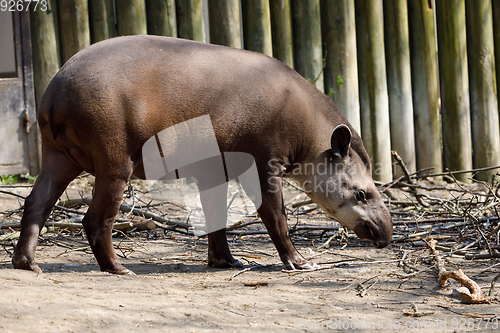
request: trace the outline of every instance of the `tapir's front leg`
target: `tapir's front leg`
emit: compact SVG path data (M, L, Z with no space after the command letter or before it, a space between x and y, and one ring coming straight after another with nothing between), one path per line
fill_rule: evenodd
M95 185L95 189L92 202L82 222L84 226L87 237L92 250L100 267L100 270L115 274L134 274L132 272L121 265L114 249L112 241L112 235L113 225L121 203L128 177L113 177L109 175L96 175Z
M262 203L259 209L257 210L273 242L276 247L282 261L287 269L291 270L296 269L310 269L317 268L318 265L306 260L297 251L292 242L289 234L282 194L281 177L271 177L265 182L261 182L262 192Z
M31 193L26 199L23 216L21 222L21 234L12 259L13 266L18 269L23 269L32 270L36 272L41 272L41 270L35 261L34 256L39 234L41 229L45 223L53 207L67 186L82 170L73 164L60 151L50 148L44 147L44 160L38 177Z

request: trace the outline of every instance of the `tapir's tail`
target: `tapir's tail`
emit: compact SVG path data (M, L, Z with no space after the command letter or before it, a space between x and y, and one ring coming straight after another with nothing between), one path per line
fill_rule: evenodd
M63 127L63 123L58 120L55 103L56 99L56 94L55 93L58 89L57 74L50 83L44 93L41 100L38 112L38 121L39 127L43 137L44 133L47 140L49 137L48 132L50 132L50 137L55 141Z

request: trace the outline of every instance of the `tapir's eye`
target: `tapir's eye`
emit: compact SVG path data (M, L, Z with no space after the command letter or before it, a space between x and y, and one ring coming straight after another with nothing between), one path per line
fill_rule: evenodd
M361 202L365 203L366 201L366 192L363 190L359 190L356 194L356 199L360 202Z

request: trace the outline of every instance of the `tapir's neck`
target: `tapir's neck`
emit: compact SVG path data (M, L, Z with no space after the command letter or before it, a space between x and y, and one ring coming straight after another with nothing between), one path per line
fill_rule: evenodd
M348 126L352 133L351 144L351 149L353 153L358 155L367 168L369 168L370 161L360 137L353 128L342 115L331 100L307 82L308 87L302 87L302 89L307 90L307 95L300 96L302 102L306 99L305 104L309 106L307 110L301 110L295 111L302 113L301 121L302 133L302 139L297 148L296 154L285 172L285 176L297 181L301 184L311 178L310 171L313 167L321 163L326 164L331 163L330 159L331 137L334 130L338 125L343 124Z
M341 124L345 124L350 127L353 132L355 131L348 123L331 100L311 85L309 97L310 97L309 103L310 107L308 111L309 117L303 117L303 124L306 129L304 143L295 161L297 163L310 163L323 153L331 148L331 136L335 127Z

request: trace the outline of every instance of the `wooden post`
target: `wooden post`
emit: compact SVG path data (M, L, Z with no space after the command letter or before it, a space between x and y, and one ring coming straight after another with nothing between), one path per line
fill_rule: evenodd
M498 110L495 82L495 68L493 42L492 8L490 0L466 0L467 53L469 68L470 100L472 131L474 168L480 168L500 165L500 136ZM480 180L489 181L499 170L477 173L476 178Z
M361 134L361 126L359 104L359 95L357 62L355 21L354 0L321 0L321 6L323 39L324 53L326 57L326 66L324 71L325 91L357 132Z
M29 168L29 174L36 175L39 173L41 165L41 148L39 131L37 122L33 120L37 119L36 99L35 101L34 87L33 68L30 26L30 12L24 11L19 13L20 25L19 33L22 35L19 45L20 44L22 51L21 57L24 77L23 81L24 99L24 108L25 114L30 122L25 124L25 130L27 130L27 153Z
M55 0L48 0L48 11L41 11L39 6L34 12L34 6L30 6L30 19L31 33L32 55L36 103L37 107L46 88L60 67L60 62L58 38L57 4Z
M90 45L90 30L89 23L88 0L58 0L58 18L61 26L59 38L60 42L61 62L64 63L72 56L80 50Z
M367 151L372 160L372 172L374 179L384 182L389 182L392 178L390 128L385 59L383 29L382 0L355 0L356 30L358 45L357 51L359 79L359 91L361 115L361 125L363 140Z
M320 14L320 7L319 0L310 0L306 1L300 0L292 0L292 13L294 48L294 67L301 75L312 82L320 91L324 92L323 66Z
M146 0L146 6L147 28L148 34L153 35L166 36L173 37L177 37L177 30L175 6L175 0Z
M288 66L294 69L293 51L292 24L290 0L270 0L272 34L273 52L273 56Z
M500 90L500 0L492 0L493 20L493 28L495 56L496 72L496 87L497 97ZM500 113L500 108L499 111Z
M203 11L203 0L176 0L177 29L178 37L203 42L205 41L205 33Z
M438 44L439 66L441 93L443 129L443 142L445 166L451 170L467 170L472 168L471 126L470 121L469 91L467 61L465 5L465 0L436 0L436 13ZM468 174L457 175L458 180L467 182Z
M408 10L410 34L411 69L415 134L416 157L417 169L421 170L425 168L434 167L433 173L441 173L442 167L441 130L439 110L439 80L437 63L436 34L434 20L434 9L428 0L408 0Z
M210 43L227 46L235 48L242 48L241 28L240 5L240 0L209 0L208 3L210 37Z
M95 43L109 38L116 37L117 35L115 20L115 11L114 4L113 0L89 0L89 17L90 27L91 43Z
M262 53L272 57L272 44L271 25L269 0L242 0L243 25L244 43L245 49Z
M409 43L408 18L407 0L384 0L383 4L386 64L389 99L391 149L396 151L404 161L408 170L411 172L416 172L416 163L414 129L412 97L411 73ZM400 167L395 166L393 171L395 178L404 174Z
M118 35L143 35L147 34L146 11L145 4L145 0L115 0L116 11L117 19L117 29Z

